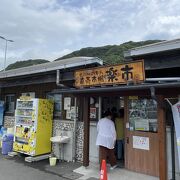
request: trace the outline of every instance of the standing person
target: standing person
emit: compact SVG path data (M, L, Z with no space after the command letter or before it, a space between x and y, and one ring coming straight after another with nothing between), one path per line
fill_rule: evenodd
M99 147L100 153L100 166L103 159L107 161L107 159L108 159L111 166L110 170L111 169L113 169L117 167L116 157L115 156L114 152L114 148L116 140L116 132L115 128L114 123L111 119L112 118L112 114L110 111L106 111L104 115L105 115L105 117L99 120L98 124L97 125L97 129L98 133L96 143Z
M112 121L115 122L115 118L118 116L117 109L117 108L113 106L111 110L112 116Z
M117 159L121 160L124 159L124 128L123 124L124 120L124 111L125 110L121 109L119 111L119 116L115 118L115 124L117 136L116 147Z

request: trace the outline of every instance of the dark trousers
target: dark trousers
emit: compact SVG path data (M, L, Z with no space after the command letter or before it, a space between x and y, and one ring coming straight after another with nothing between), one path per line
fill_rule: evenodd
M109 149L105 147L101 146L99 146L100 158L100 167L103 159L106 160L106 164L108 161L112 167L113 166L116 165L117 161L116 163L116 158L114 153L114 149Z
M116 150L117 158L118 160L123 159L124 159L124 140L117 140L116 143Z

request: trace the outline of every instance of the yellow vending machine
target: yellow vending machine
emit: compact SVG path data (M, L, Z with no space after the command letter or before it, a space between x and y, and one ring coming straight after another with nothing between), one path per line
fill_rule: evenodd
M53 108L53 101L51 100L26 97L22 96L19 100L18 98L17 101L15 115L15 132L13 148L14 151L18 152L32 156L35 156L50 153L51 151L51 145L50 138L52 135L52 130Z

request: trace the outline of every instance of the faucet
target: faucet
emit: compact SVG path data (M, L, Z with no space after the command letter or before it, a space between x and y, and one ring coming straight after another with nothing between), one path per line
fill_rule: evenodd
M67 136L68 134L66 130L62 130L60 134L60 136Z

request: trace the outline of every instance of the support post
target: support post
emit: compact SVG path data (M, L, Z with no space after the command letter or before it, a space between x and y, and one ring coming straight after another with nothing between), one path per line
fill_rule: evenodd
M89 97L85 97L87 96L83 97L83 113L84 129L84 138L83 153L83 166L87 167L88 165L89 167L89 133L90 125L89 110Z
M164 97L162 96L158 96L158 127L159 143L159 179L162 180L167 180L167 166L166 149L166 126L165 115L165 111L163 107L163 105Z
M175 169L175 154L174 139L174 126L173 117L171 120L171 149L172 163L172 179L170 180L175 180L176 178L175 172L176 174Z

